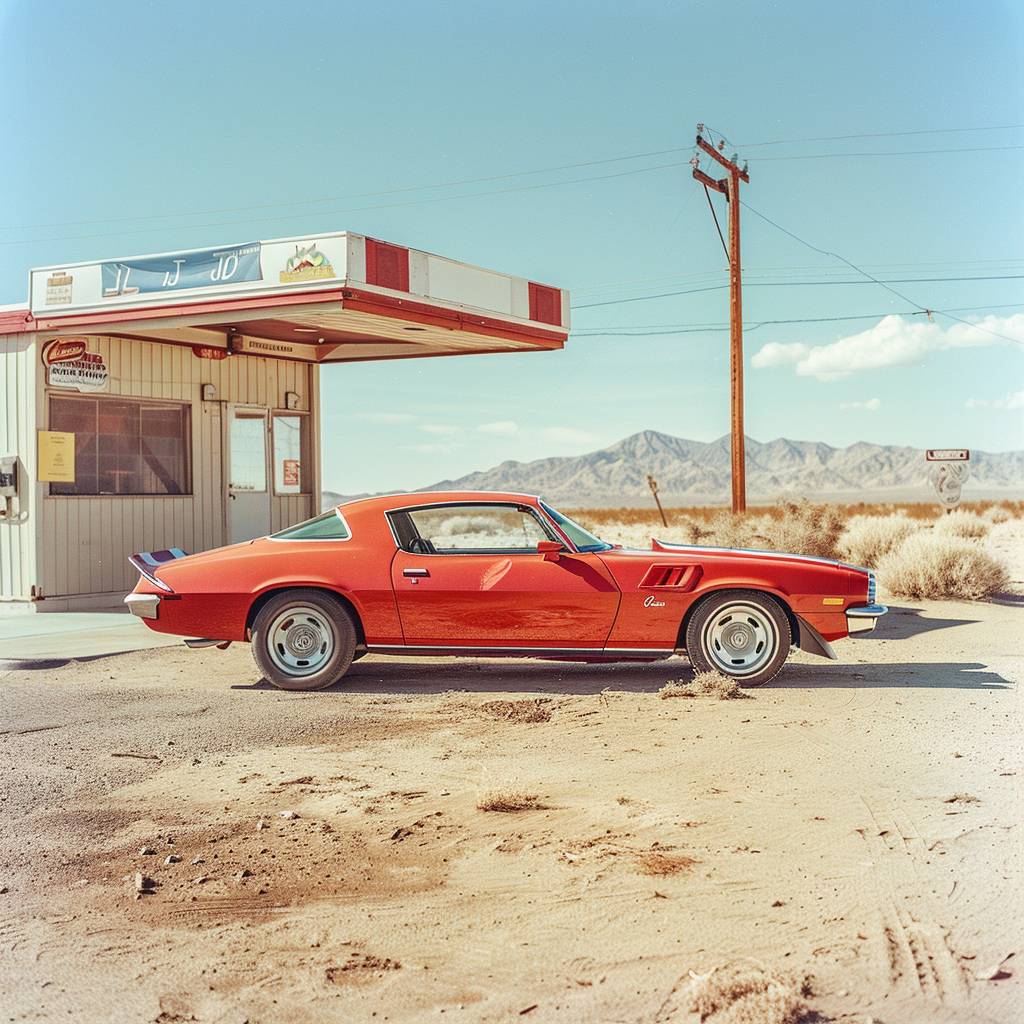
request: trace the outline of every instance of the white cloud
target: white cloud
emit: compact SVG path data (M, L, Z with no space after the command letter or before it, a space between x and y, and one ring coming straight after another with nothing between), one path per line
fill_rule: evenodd
M574 427L564 427L560 426L543 428L541 433L546 439L558 442L577 443L584 443L593 441L594 437L591 433Z
M763 346L753 357L751 361L753 368L763 368L796 363L808 353L808 347L801 343L786 343L770 342Z
M422 431L429 434L444 436L458 433L458 428L454 426L446 424L423 424L418 428Z
M399 424L412 422L416 419L415 415L408 413L380 412L363 412L355 414L356 418L372 423L383 424Z
M865 400L842 402L840 404L840 409L845 410L854 410L875 411L879 409L881 405L881 400L878 397Z
M800 343L782 344L773 342L765 345L752 359L752 365L758 368L794 364L797 375L814 377L824 381L836 380L861 371L915 363L934 351L987 346L1005 343L997 334L1024 340L1024 313L1007 317L989 315L973 323L954 323L948 327L928 320L888 316L869 329L825 345L809 346Z
M516 422L509 420L498 421L490 422L479 425L477 429L482 433L503 436L511 436L515 434L519 431L519 426Z
M968 399L965 404L968 409L981 408L987 408L1001 410L1017 410L1024 409L1024 390L1008 394L1004 397L993 399Z

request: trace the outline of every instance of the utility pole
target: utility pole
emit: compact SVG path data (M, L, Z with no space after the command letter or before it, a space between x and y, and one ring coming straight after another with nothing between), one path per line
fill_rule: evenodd
M716 180L701 171L695 158L692 176L707 189L712 189L725 195L729 209L728 231L729 241L727 254L730 268L730 343L731 421L731 461L732 513L744 512L746 508L744 411L743 398L742 295L740 241L740 182L750 183L746 165L741 169L736 162L736 154L727 160L720 151L725 142L717 149L702 137L703 125L698 125L696 146L728 171L728 177Z

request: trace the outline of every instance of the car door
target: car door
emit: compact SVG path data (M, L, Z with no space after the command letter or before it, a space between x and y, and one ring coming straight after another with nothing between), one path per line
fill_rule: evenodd
M619 592L608 570L596 556L565 551L546 557L536 549L538 542L559 539L532 506L501 503L431 505L390 514L400 549L392 562L392 579L406 644L438 647L603 649L618 607Z

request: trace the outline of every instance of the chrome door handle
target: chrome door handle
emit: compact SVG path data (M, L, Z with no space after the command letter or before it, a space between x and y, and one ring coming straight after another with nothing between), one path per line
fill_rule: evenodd
M403 577L417 577L415 578L429 577L430 574L428 569L423 568L405 568L403 571Z

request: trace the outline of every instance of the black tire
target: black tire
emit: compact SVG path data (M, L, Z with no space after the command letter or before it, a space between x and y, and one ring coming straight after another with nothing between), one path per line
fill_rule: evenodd
M342 678L352 663L358 638L358 631L348 610L336 599L324 592L310 589L295 589L275 595L260 610L254 620L251 641L254 657L265 678L278 688L293 691L307 691L328 687Z
M773 679L783 667L792 645L792 633L789 619L780 604L771 596L755 590L731 590L710 595L701 601L687 624L685 639L686 653L695 671L717 671L736 680L742 686L759 686Z

